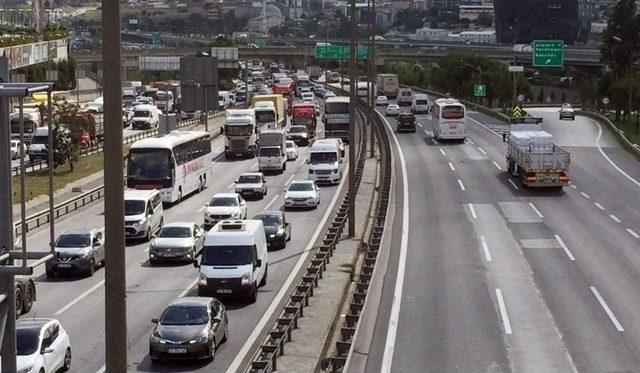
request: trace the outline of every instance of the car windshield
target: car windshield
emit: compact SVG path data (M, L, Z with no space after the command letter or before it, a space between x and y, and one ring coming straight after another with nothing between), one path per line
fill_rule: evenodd
M394 104L391 105L389 105L387 109L388 110L398 110L399 108L400 107Z
M428 101L426 100L416 100L416 105L427 105L428 103Z
M191 232L192 232L191 228L187 227L163 227L158 233L157 237L162 238L187 238L191 237Z
M282 224L282 218L280 215L270 214L266 214L262 215L257 215L254 219L258 220L262 220L264 226L278 226Z
M33 136L31 140L31 144L47 144L48 142L48 136Z
M241 246L205 246L202 255L201 264L206 266L207 265L231 266L244 265L252 263L252 246Z
M209 206L214 207L234 207L238 206L238 202L237 198L233 197L215 197L210 201Z
M337 162L338 156L336 152L312 152L310 155L309 161L311 164L324 163L333 163Z
M17 355L22 356L31 355L37 351L39 344L39 340L40 330L32 328L16 328L16 339Z
M304 191L313 191L313 184L308 182L301 182L299 183L293 183L289 186L288 190L293 192Z
M170 306L165 311L160 321L161 325L199 325L206 324L209 320L207 308L203 306Z
M259 156L264 157L276 157L280 156L280 152L279 148L273 147L267 147L263 148L260 148L259 152Z
M134 113L134 117L139 118L141 117L146 118L150 116L150 112L145 110L135 110Z
M91 238L90 234L61 234L56 241L55 246L61 248L67 248L86 247L90 246L91 242Z
M289 133L306 133L307 131L306 127L300 126L292 126L289 131Z
M286 146L288 149L292 149L295 148L295 143L291 142L287 142L286 145Z
M239 185L240 184L253 184L260 183L263 181L262 180L261 176L257 175L241 175L238 180Z
M142 200L125 200L125 216L130 216L143 214L145 211L146 205L146 201Z

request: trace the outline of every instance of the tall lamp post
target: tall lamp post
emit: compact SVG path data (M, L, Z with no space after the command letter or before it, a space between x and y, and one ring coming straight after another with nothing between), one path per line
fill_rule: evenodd
M463 63L463 65L471 68L479 72L479 85L482 85L482 68L480 65L476 66L470 64L465 62L462 60L459 61L462 63ZM482 99L480 96L480 100L482 100Z
M631 81L629 82L628 93L627 112L628 118L631 119L632 99L632 86ZM634 61L632 60L629 65L629 75L630 79L632 79L634 71ZM623 39L621 37L613 35L612 38L615 42L619 43L622 47L623 43ZM631 50L631 56L633 56L633 50Z
M356 0L350 0L350 31L351 36L350 51L350 94L349 127L349 142L350 146L349 153L349 187L348 194L349 198L348 233L349 237L355 237L355 174L354 170L356 165L355 154L355 125L356 117L355 113L357 96L356 95L357 78L356 73L356 40L357 36L356 19Z

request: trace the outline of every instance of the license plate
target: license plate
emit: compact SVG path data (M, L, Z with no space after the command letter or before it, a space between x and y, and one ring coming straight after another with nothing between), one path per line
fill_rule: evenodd
M167 352L174 354L186 353L187 351L187 349L185 348L172 348L167 350L169 351Z
M457 129L457 125L449 125L449 129Z
M232 293L232 290L230 289L217 289L217 293L224 294L228 294Z
M62 263L58 265L58 267L63 268L70 268L73 266L70 264L66 263Z

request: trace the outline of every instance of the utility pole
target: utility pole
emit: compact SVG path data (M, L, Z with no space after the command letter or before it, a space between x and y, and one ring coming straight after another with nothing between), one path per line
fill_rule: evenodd
M356 145L355 142L356 102L357 98L356 93L357 80L356 71L356 41L357 35L356 22L356 4L355 0L350 0L351 17L350 24L351 34L350 53L350 94L349 127L349 178L349 184L348 195L349 199L348 236L353 238L355 235L355 171L356 166L355 149Z
M373 87L372 74L372 68L369 53L365 61L367 74L367 102L369 106L372 110L368 110L366 117L367 117L367 124L365 127L368 131L372 132L373 115L374 115L372 111L374 106L373 103L373 96L372 91ZM371 0L367 0L367 39L364 44L365 48L369 48L369 42L372 34L371 13ZM365 136L365 140L363 143L365 146L365 148L361 151L366 152L366 132L363 135Z
M371 79L374 88L372 93L372 105L375 105L374 102L377 90L376 86L373 83L377 78L377 69L375 53L375 35L376 13L376 0L371 0L371 9L370 22L372 30L370 36L371 40L370 47L370 57L369 55L371 70ZM371 130L369 135L370 135L369 149L370 151L370 157L375 157L374 144L374 137L375 135L373 130Z
M105 284L105 350L107 372L127 372L127 348L126 275L124 220L123 125L122 127L121 60L120 10L118 0L102 0L102 52L104 77L110 77L104 80L104 178L113 182L105 183L105 226L106 247Z

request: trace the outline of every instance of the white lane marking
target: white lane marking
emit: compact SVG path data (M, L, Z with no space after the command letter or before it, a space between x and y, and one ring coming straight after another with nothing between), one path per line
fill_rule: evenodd
M462 191L465 191L466 189L463 183L459 178L457 181Z
M471 145L475 145L475 144L471 139L467 139L467 140Z
M629 228L627 228L626 231L635 238L637 239L640 238L640 237L636 232Z
M285 185L289 185L292 180L294 179L295 175L294 173L285 183Z
M470 203L468 204L469 208L471 214L474 219L477 219L477 217L475 209L472 203Z
M624 171L608 157L599 144L602 135L603 129L602 131L602 127L599 123L595 122L598 126L598 134L596 139L595 144L599 151L606 160L620 173L638 186L640 186L640 182L629 175Z
M196 211L200 212L204 211L207 207L208 206L206 206L207 205L203 206Z
M487 155L487 152L480 147L478 147L478 149L483 155Z
M544 217L541 212L537 209L533 203L529 203L529 205L534 211L541 219L544 218Z
M601 210L605 210L605 208L600 204L596 202L597 203L594 203L595 206Z
M177 298L181 298L185 296L191 289L197 285L199 278L197 278L189 284L178 296Z
M573 189L577 189L577 186L574 184L570 184L570 185Z
M258 162L257 161L251 165L250 168L251 169L253 169L258 166Z
M502 294L501 289L497 288L495 291L498 302L499 307L501 316L506 334L511 335L512 333L511 325L509 319L504 300Z
M311 250L328 219L346 182L344 181L348 178L343 178L336 191L327 209L314 234L310 239L308 245L300 256L294 267L267 309L262 316L250 335L244 343L243 347L238 353L227 369L227 373L234 373L240 370L240 366L273 315L295 279L302 266L312 251ZM348 163L344 170L344 174L348 175L349 165Z
M442 155L445 156L446 156L446 155L445 151L441 148L439 149Z
M402 223L402 233L401 242L393 300L388 325L384 352L381 367L381 373L391 373L394 352L402 300L403 286L404 281L408 247L409 223L409 202L408 175L405 158L403 152L396 135L389 124L388 120L378 113L385 122L394 140L396 148L398 152L402 171L403 191L402 210L403 208Z
M513 188L517 190L519 189L518 187L513 180L509 179L507 179L509 183L513 186Z
M264 208L263 210L268 210L271 206L279 197L279 195L276 195Z
M232 188L235 184L235 182L232 183L227 186L227 190L228 189Z
M622 222L621 221L618 217L612 214L610 214L609 217L613 220L618 223Z
M426 130L424 130L425 135L427 135L428 137L429 133L427 130Z
M492 259L485 236L483 235L480 236L481 240L481 245L483 249L486 259L488 262L492 261Z
M622 332L625 330L624 329L618 320L599 293L597 289L595 287L591 286L590 288L593 293L602 307L605 311L614 325L618 331Z
M455 171L455 169L452 163L450 162L448 162L448 164L451 170L454 171Z
M437 145L437 143L435 139L433 138L430 139L434 145Z
M495 161L492 161L492 162L494 165L498 170L502 170L501 166Z
M575 261L575 257L573 255L560 236L556 234L557 235L554 235L556 240L569 258L570 260Z
M502 138L502 135L496 132L487 126L474 119L469 116L468 119L476 123L484 128L495 135L501 138Z
M104 373L106 370L106 365L104 366L103 366L95 373Z
M420 123L418 123L419 128L420 127L422 127L424 126Z
M584 192L581 192L581 195L585 198L590 199L590 196Z
M87 296L92 292L104 285L105 281L104 279L103 279L95 285L70 302L54 313L55 317L63 313L83 299Z

